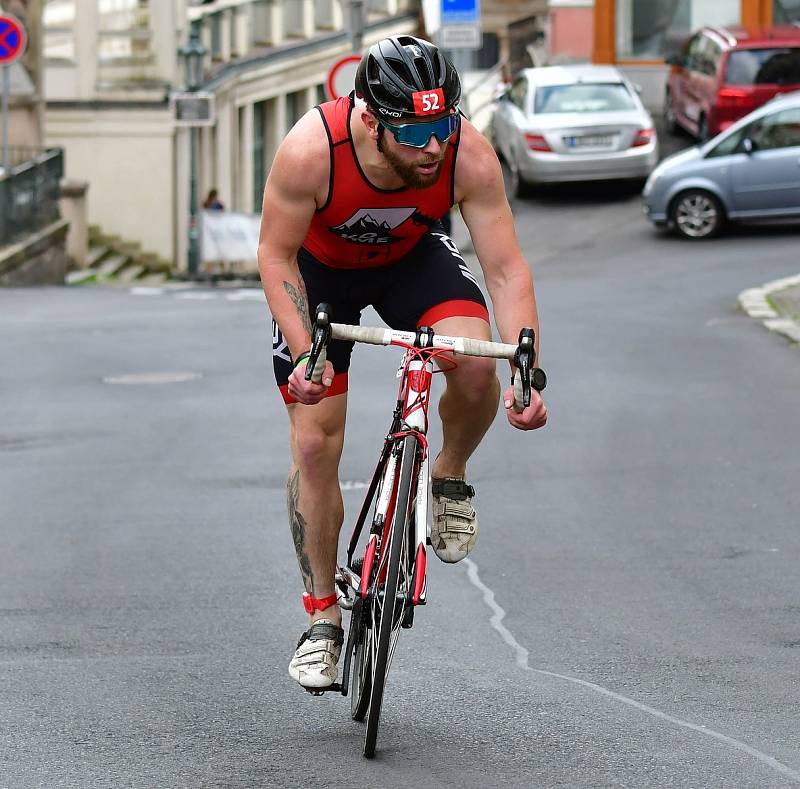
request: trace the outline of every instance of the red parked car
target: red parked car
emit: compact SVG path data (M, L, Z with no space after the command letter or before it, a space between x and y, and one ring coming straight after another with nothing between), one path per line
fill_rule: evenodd
M667 83L664 108L665 123L669 132L676 132L678 125L702 140L712 137L769 100L776 94L800 89L800 26L787 25L758 30L752 30L735 27L705 27L690 38L681 55L666 60L672 66Z

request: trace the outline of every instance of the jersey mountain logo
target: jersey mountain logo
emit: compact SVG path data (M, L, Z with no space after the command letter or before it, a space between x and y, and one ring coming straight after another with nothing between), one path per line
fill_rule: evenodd
M388 244L399 239L390 232L402 224L415 213L415 208L362 208L355 212L348 220L337 226L329 228L331 232L338 234L345 240L360 244Z

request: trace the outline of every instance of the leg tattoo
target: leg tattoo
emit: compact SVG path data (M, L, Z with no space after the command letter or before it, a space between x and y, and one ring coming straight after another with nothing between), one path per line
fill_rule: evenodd
M291 530L298 562L306 591L313 595L313 576L309 559L305 549L305 537L306 521L297 508L299 499L299 487L300 471L296 470L289 478L287 486L287 505Z

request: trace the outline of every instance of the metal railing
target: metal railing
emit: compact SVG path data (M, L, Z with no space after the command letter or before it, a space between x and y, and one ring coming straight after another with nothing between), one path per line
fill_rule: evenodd
M46 149L40 148L18 148L10 147L9 166L5 171L0 168L0 245L6 244L21 236L34 232L59 218L59 207L60 185L63 174L63 150L59 148Z

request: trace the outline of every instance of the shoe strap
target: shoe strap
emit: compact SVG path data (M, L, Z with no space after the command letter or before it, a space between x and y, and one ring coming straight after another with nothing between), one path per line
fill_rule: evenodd
M461 479L446 478L439 480L433 480L431 487L433 495L443 496L455 501L462 501L475 496L475 492L474 488Z
M344 639L344 633L343 628L325 620L320 620L312 625L302 636L298 643L298 647L307 640L310 641L329 640L333 641L335 646L342 646Z

